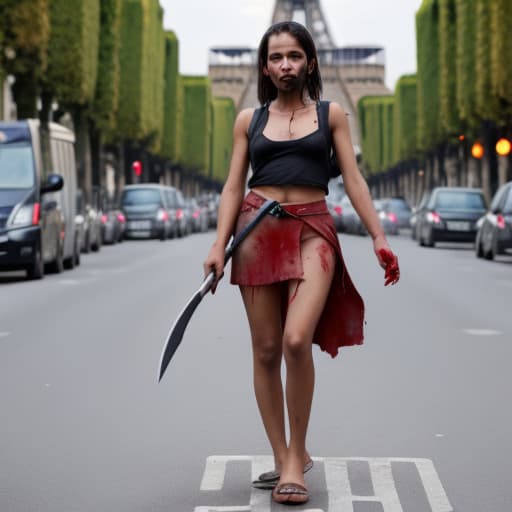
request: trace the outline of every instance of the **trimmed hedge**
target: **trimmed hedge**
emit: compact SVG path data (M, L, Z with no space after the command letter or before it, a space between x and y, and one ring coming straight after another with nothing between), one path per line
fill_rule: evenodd
M100 31L98 73L92 115L97 128L108 138L112 137L116 127L117 113L119 98L119 82L120 78L119 59L122 6L122 0L101 0L100 9Z
M150 149L159 152L163 125L164 41L162 22L163 12L157 0L124 0L122 12L120 62L120 97L118 119L118 131L120 136L130 141L149 142Z
M85 105L92 101L95 93L98 68L98 60L100 21L100 9L99 0L89 0L85 2L78 0L50 0L50 35L48 51L49 55L46 79L46 88L53 92L57 100L65 106L75 105Z
M181 122L182 92L179 74L179 43L175 33L168 30L165 34L165 50L164 103L164 114L162 148L162 155L177 163L180 159L178 140L181 127Z
M440 110L440 119L443 136L447 137L458 134L461 129L456 100L456 45L457 41L456 36L456 0L444 0L439 3L439 88Z
M440 69L439 62L439 0L424 0L416 14L417 46L417 59L418 63L417 82L417 131L419 148L426 151L434 148L441 140L439 110L440 112L439 82Z
M491 63L491 54L492 32L497 29L492 23L492 9L488 0L477 0L476 21L476 45L475 74L476 82L475 86L476 112L479 117L485 120L495 120L499 115L499 106L498 99L493 93L492 86Z
M413 158L417 152L417 125L416 121L417 91L417 75L407 75L399 78L396 85L395 92L394 117L394 143L393 160L396 162Z
M205 176L209 176L210 164L210 146L211 112L210 108L211 96L211 86L210 81L207 77L195 76L182 76L183 92L184 97L183 100L184 107L182 121L181 160L184 165L195 169Z
M210 168L210 178L218 182L224 182L228 175L231 157L233 142L233 127L236 116L236 108L232 98L214 97L211 102L211 145Z
M475 76L476 68L475 64L476 56L476 14L477 0L456 0L456 39L457 43L456 48L456 102L459 116L464 125L467 136L478 127L478 120L476 116L476 109Z
M492 92L498 98L501 108L495 121L500 124L508 120L509 122L512 115L512 67L510 64L510 57L512 54L512 2L509 0L494 0L491 2L491 50L490 54L491 62Z

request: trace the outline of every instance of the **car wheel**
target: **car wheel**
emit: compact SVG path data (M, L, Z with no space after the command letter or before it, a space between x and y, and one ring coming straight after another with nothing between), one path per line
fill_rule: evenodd
M424 242L424 245L428 247L434 247L435 243L435 240L431 229L426 239Z
M484 256L482 245L481 241L477 238L475 244L475 253L477 258L483 258Z
M54 260L49 264L49 268L50 272L55 273L60 273L64 270L63 249L59 239L57 241L56 255Z
M85 235L85 238L82 252L86 254L90 253L91 251L91 245L90 238L88 230Z
M36 280L41 279L44 275L44 264L41 250L40 246L36 246L34 258L30 266L26 270L28 279Z

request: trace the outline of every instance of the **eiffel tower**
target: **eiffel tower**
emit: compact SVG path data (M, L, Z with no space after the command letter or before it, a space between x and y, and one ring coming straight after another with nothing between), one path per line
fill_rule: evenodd
M391 94L384 83L385 71L385 61L384 48L377 46L337 47L334 43L328 24L319 0L276 0L271 23L292 20L301 23L309 30L317 46L319 63L323 81L323 98L340 103L348 114L354 148L359 152L359 133L357 125L357 102L360 97L366 95ZM212 47L209 52L209 74L212 84L212 92L214 96L225 96L232 97L238 109L257 106L257 50L245 47Z

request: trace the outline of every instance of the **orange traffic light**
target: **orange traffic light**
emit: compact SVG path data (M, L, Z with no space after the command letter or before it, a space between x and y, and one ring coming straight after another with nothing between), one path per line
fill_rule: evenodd
M473 157L477 159L481 159L484 154L484 148L482 144L478 141L472 145L471 149L471 153Z

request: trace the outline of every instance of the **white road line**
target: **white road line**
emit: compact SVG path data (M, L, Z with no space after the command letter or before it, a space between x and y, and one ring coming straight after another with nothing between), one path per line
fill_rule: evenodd
M381 503L385 512L403 512L399 497L394 483L390 461L383 459L369 460L369 462L371 477L374 489L376 500Z
M372 502L381 503L384 512L403 512L403 510L393 477L392 468L392 463L407 463L414 464L421 480L432 512L454 512L432 461L428 459L408 458L380 458L358 457L339 458L327 457L313 457L314 461L323 463L329 499L328 512L354 512L354 503L363 502ZM201 491L220 491L224 485L227 462L251 462L251 479L256 479L261 472L266 471L273 467L273 458L269 456L209 456L207 460L201 484ZM271 505L270 501L271 497L270 493L252 488L251 494L250 505L215 507L196 507L194 512L268 512ZM358 496L352 494L348 470L348 462L368 462L374 492L374 496ZM325 512L319 509L308 509L303 512Z
M463 331L467 334L475 336L498 336L504 334L500 331L491 329L463 329Z
M0 338L8 337L11 333L12 332L0 332Z

